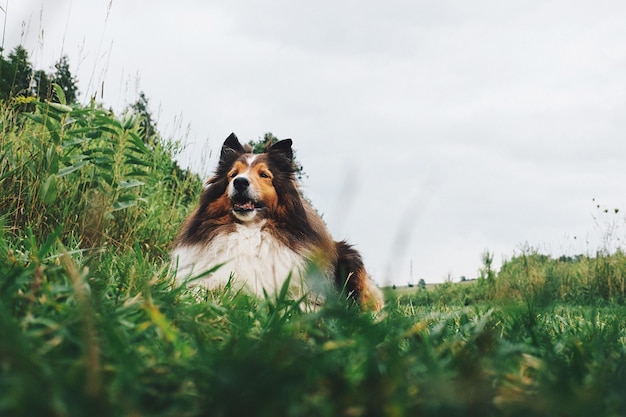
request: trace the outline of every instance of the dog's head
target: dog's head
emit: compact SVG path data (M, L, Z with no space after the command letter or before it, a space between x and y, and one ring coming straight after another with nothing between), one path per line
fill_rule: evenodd
M216 176L227 182L225 193L228 197L232 214L239 220L243 222L257 221L261 219L274 216L281 211L281 200L297 191L295 183L292 144L290 139L282 140L273 145L269 145L263 154L253 154L248 146L244 147L232 133L223 144Z

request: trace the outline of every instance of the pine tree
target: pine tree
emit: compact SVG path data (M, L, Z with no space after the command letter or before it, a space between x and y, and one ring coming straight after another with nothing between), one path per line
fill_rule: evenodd
M4 58L3 49L0 48L0 99L5 99L9 97L11 83L9 82L8 75L11 71L10 70L10 63Z
M55 71L52 77L52 82L60 86L65 95L66 103L71 104L77 100L78 92L77 81L71 73L69 66L69 61L67 56L62 56L59 61L55 65Z
M52 98L52 84L51 77L45 71L41 70L37 70L34 74L34 81L33 92L35 96L37 96L40 101L50 101Z
M141 117L140 125L143 135L142 139L145 144L154 144L158 139L158 130L149 107L149 101L143 91L139 93L139 97L136 102L130 105L130 111L135 114Z
M28 60L28 54L25 48L18 46L9 54L7 61L2 56L0 59L0 99L6 99L20 95L30 96L30 86L31 78L33 73L32 66Z

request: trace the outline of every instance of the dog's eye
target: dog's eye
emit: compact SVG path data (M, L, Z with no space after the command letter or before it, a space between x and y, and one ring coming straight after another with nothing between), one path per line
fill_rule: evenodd
M238 175L237 171L235 171L230 174L230 178L234 178Z
M262 178L270 178L270 175L267 173L262 171L262 172L259 173L259 176Z

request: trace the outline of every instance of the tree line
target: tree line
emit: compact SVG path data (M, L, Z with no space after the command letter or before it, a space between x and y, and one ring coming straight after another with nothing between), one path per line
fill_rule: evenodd
M54 70L49 72L40 69L36 71L29 59L29 54L23 46L16 46L5 58L4 51L0 47L0 102L7 102L15 98L33 98L41 102L60 102L54 87L56 85L62 92L64 96L64 104L69 105L77 104L80 93L78 87L78 79L72 74L68 57L64 54L54 65ZM147 144L154 144L161 139L157 129L156 122L149 108L149 101L143 91L140 92L136 101L127 107L126 112L139 116L142 140ZM22 101L18 102L18 107L12 106L19 111L33 111L32 106L19 105Z
M29 58L28 53L24 47L20 45L14 48L5 59L2 49L0 49L0 99L5 100L15 97L35 97L41 101L57 101L52 87L55 83L62 89L67 104L75 103L79 95L76 77L71 74L68 56L63 55L54 65L54 71L34 70Z

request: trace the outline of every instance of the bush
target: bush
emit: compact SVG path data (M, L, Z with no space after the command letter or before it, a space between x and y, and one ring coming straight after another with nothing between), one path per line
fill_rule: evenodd
M0 211L5 214L5 222L9 232L15 238L23 238L26 230L44 238L59 228L61 241L74 249L108 248L115 251L127 251L137 243L151 255L162 256L184 216L191 199L195 199L201 188L200 178L180 170L173 159L170 146L160 142L150 147L142 142L139 129L140 120L130 114L120 120L110 113L94 106L84 107L32 101L36 108L36 112L16 115L13 111L5 109L1 119L0 168L3 191L0 197Z

